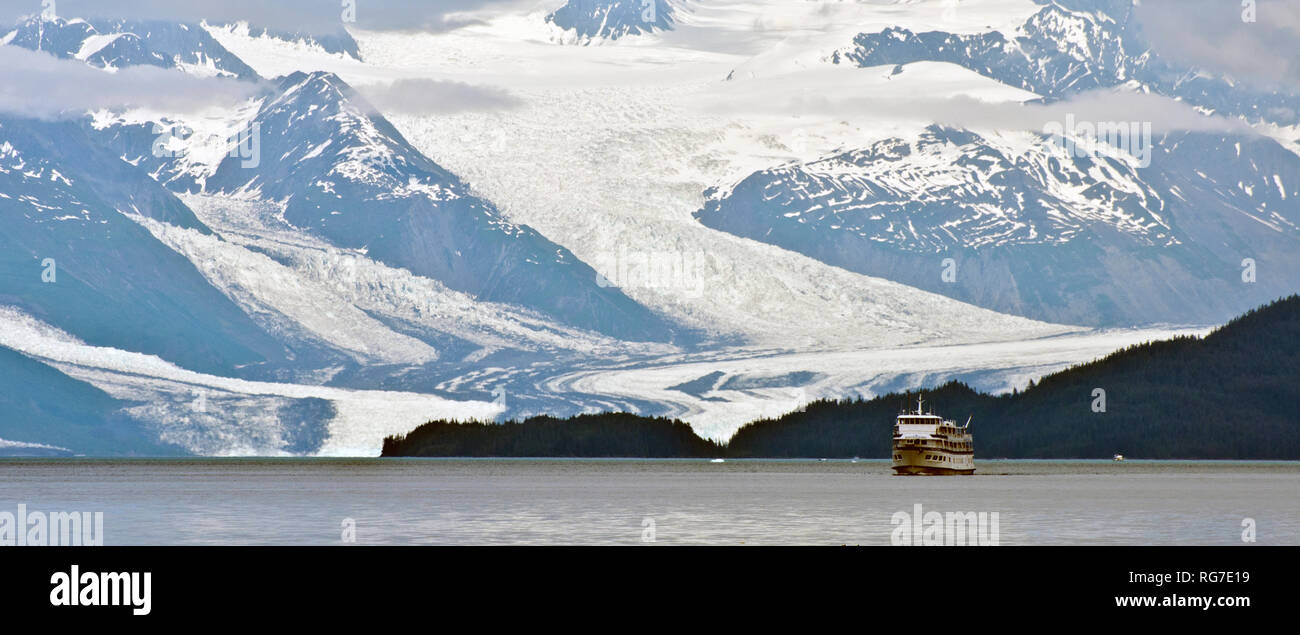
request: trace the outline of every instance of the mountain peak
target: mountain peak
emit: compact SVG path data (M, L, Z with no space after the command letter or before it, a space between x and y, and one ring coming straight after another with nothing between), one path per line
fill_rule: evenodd
M673 29L675 22L675 6L667 0L569 0L566 4L546 17L546 21L568 31L574 32L581 43L604 39L615 40L625 36L632 36Z
M178 69L198 76L222 76L243 79L255 79L259 77L255 71L214 39L206 30L195 24L152 20L97 19L90 21L78 18L35 16L19 23L7 37L10 44L31 50L48 52L60 58L81 60L93 66L106 69L143 65Z

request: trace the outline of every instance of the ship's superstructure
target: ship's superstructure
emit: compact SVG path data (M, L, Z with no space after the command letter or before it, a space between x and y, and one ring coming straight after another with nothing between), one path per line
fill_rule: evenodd
M898 414L893 432L893 468L897 474L970 474L974 473L973 452L973 439L969 429L970 421L960 426L954 421L923 411L923 400L918 396L916 411Z

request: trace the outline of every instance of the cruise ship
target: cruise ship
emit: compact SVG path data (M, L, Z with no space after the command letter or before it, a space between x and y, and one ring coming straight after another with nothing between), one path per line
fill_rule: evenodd
M904 475L925 474L970 474L974 473L973 452L973 440L969 429L970 419L961 427L955 421L943 419L932 413L923 413L923 400L918 396L916 411L898 414L893 433L893 468L896 474Z

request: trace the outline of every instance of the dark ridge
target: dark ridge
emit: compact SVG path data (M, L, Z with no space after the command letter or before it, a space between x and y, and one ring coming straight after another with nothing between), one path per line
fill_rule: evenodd
M385 438L381 456L470 457L583 457L698 458L722 456L724 449L720 444L699 438L685 422L663 418L651 418L625 413L582 414L565 420L546 416L531 417L523 422L510 421L503 424L435 421L424 424L404 436Z

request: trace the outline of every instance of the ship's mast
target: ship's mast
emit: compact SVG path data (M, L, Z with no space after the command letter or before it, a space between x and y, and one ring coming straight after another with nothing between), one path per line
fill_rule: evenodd
M923 402L920 394L918 394L918 404L916 414L921 416L923 413L922 406Z

